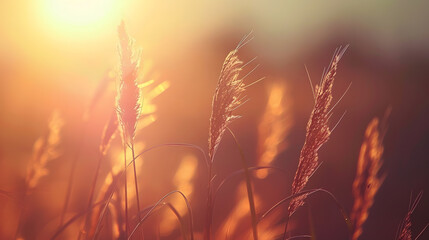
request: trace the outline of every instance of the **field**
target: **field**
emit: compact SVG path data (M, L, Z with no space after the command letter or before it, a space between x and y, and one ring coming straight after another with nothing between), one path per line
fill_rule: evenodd
M386 1L354 3L336 1L305 3L294 1L174 2L101 0L94 1L37 0L33 1L16 0L0 2L0 89L2 114L0 122L0 239L229 239L233 240L312 239L394 239L403 240L426 239L429 235L428 169L429 117L428 83L429 35L425 10L429 5L422 0L410 4Z

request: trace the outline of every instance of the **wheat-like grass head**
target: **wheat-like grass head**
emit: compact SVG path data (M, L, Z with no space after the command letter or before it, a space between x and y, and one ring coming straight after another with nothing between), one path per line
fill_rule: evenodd
M233 111L243 103L243 98L242 94L245 89L245 85L242 79L238 78L242 68L243 62L237 57L238 49L233 49L227 56L223 64L213 99L212 104L212 111L210 119L209 136L209 156L212 161L216 151L228 125L235 119L240 117L233 114Z
M382 164L382 160L381 158L383 153L382 136L379 125L379 118L374 118L369 124L365 132L364 140L362 144L358 161L356 176L353 185L354 205L351 214L351 218L354 230L352 238L353 240L357 240L363 231L363 225L369 214L369 210L373 204L375 196L383 181L384 177L379 177L379 171Z
M327 71L322 77L320 84L315 87L314 97L315 103L309 120L307 125L305 142L300 154L299 163L292 185L292 194L296 194L303 190L312 175L313 175L320 163L319 160L318 152L321 146L328 141L331 134L331 131L328 125L328 121L330 117L330 107L332 100L332 90L337 70L338 64L344 53L347 47L343 48L340 48L335 51L334 55ZM291 201L288 211L290 216L294 213L298 207L302 206L307 195L302 195Z
M140 58L140 50L136 53L134 49L134 40L131 40L125 29L125 25L122 21L118 28L120 64L120 79L116 102L118 119L122 127L125 142L129 143L133 141L135 136L137 122L140 116L141 110L140 98L141 97L137 82L137 73L139 68Z

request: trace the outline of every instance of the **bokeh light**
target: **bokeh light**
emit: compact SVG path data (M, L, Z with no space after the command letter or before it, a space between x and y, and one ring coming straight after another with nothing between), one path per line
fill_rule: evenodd
M289 194L306 134L307 123L314 105L311 83L316 86L336 47L350 45L339 65L333 89L334 105L352 82L350 89L332 111L329 121L330 128L346 113L326 144L318 150L322 164L308 182L307 188L327 188L350 214L354 201L352 190L359 154L367 125L375 117L382 118L389 105L392 109L383 140L383 164L380 171L385 178L377 193L362 232L362 239L393 239L397 228L408 209L410 193L424 192L423 198L412 216L413 232L417 233L428 222L429 208L427 202L429 189L427 152L429 140L428 60L429 56L428 1L363 0L354 2L335 0L316 1L240 0L201 1L91 0L0 0L0 231L0 239L14 239L18 231L24 239L50 239L62 222L86 210L98 159L102 159L93 199L101 202L124 168L121 129L116 129L105 154L100 157L100 142L106 125L116 113L117 90L120 85L121 70L117 27L123 21L137 51L141 51L141 62L135 83L143 97L138 100L142 107L134 144L136 155L153 146L163 146L142 154L136 164L141 209L151 206L170 191L181 190L188 197L193 211L195 238L202 239L205 226L208 176L206 159L200 151L207 152L212 100L225 57L249 31L254 38L238 51L238 56L246 65L242 71L243 77L257 65L261 65L243 80L246 85L265 76L265 80L245 88L245 104L234 110L234 115L240 115L229 126L236 136L249 167L271 166L271 169L251 170L257 217ZM213 183L215 187L228 180L217 192L213 218L213 236L223 240L227 234L232 239L249 239L252 234L247 190L241 170L240 152L228 132L221 141L213 166ZM289 220L290 235L313 232L318 239L347 239L348 231L335 203L323 194L315 195ZM183 234L179 220L165 204L141 226L147 239L178 239ZM100 239L120 238L124 233L124 188L123 179L112 199ZM285 205L258 224L260 239L272 239L283 232L286 209ZM136 227L136 201L132 164L127 173L127 188L131 227ZM174 194L165 201L175 206L184 223L184 233L188 231L189 215L183 197ZM76 239L82 230L85 220L80 218L59 235L61 239ZM127 163L131 163L132 150L126 148ZM74 181L69 181L73 165L75 169ZM185 146L171 146L177 143L193 144ZM53 122L61 122L55 131ZM49 132L56 136L49 142ZM54 121L54 116L59 116L62 121ZM66 198L69 185L71 197ZM64 215L65 198L68 205ZM427 239L427 231L420 239Z

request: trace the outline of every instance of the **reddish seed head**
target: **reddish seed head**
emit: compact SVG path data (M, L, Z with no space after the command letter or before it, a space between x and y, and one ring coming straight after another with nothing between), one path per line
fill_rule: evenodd
M381 134L379 128L379 122L378 118L374 118L369 124L365 132L364 140L362 144L358 161L356 176L353 185L354 205L351 214L351 218L354 230L352 238L353 240L357 240L361 234L363 229L362 228L364 223L368 217L370 209L372 205L376 194L383 181L383 178L378 176L379 171L382 164L381 158L383 153L383 148L381 140Z
M120 81L117 96L117 112L119 121L121 124L123 132L125 138L124 141L131 142L134 140L136 127L137 122L140 116L141 109L140 100L140 90L137 85L137 74L139 63L140 53L135 54L133 47L134 41L128 37L125 27L125 25L122 21L118 28L120 63Z
M328 125L329 113L329 109L332 99L332 89L339 61L347 48L337 50L329 67L328 72L324 75L320 84L315 87L315 105L307 125L306 139L300 155L298 167L292 185L292 194L295 194L303 190L309 179L314 173L320 163L318 157L318 151L323 144L327 142L331 133ZM307 195L302 195L291 201L288 210L290 216L294 213L298 207L302 206Z
M415 210L421 199L424 192L420 192L417 196L412 205L410 200L410 204L409 209L398 230L399 235L397 235L396 239L399 240L412 240L412 233L411 229L412 225L411 220L411 216ZM429 225L429 224L417 235L419 236L424 232ZM414 238L417 239L418 237Z
M244 85L243 80L238 78L239 74L242 69L243 62L238 59L237 52L237 48L229 53L224 62L212 102L212 111L210 120L209 135L209 155L210 159L213 159L214 155L228 125L235 119L240 116L233 115L233 111L242 104L242 94L244 91Z

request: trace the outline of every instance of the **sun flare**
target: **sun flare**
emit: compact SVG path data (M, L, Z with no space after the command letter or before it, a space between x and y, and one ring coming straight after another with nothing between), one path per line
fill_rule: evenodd
M120 5L117 0L46 0L44 10L48 18L49 22L54 24L55 28L63 30L78 29L90 29L94 30L109 24L114 21L118 21Z

